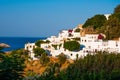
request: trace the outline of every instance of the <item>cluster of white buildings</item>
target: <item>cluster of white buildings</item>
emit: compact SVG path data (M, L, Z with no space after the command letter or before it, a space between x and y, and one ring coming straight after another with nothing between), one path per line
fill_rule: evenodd
M73 28L75 29L67 30L63 30L57 35L59 36L50 36L52 37L45 39L50 41L50 43L45 43L41 44L41 48L45 49L47 52L48 50L50 55L55 57L62 53L66 55L67 57L67 58L75 60L76 58L80 58L86 56L87 54L91 54L96 52L99 51L108 51L109 53L113 52L118 53L120 53L120 40L116 41L112 40L104 41L101 39L105 36L102 34L85 34L83 37L80 33L80 32L78 32L74 31L78 28ZM71 40L75 40L73 39L77 38L77 41L80 43L81 47L80 45L80 50L78 51L71 51L64 49L63 45L64 43L64 41ZM35 43L29 43L25 44L25 50L28 50L30 54L31 58L36 59L34 56L34 54L33 49L36 48ZM52 46L54 45L58 46L56 48ZM83 28L79 28L80 30L81 31L82 29Z
M120 40L117 41L113 40L104 41L101 39L99 39L99 35L101 34L97 35L99 34L87 34L83 37L81 37L81 42L80 40L81 44L85 45L85 48L83 48L83 52L87 52L90 53L88 52L92 53L98 51L106 51L110 53L115 52L116 53L120 53Z

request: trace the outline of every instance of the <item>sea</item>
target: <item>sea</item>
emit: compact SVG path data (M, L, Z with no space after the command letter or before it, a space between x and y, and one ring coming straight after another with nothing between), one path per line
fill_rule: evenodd
M47 38L45 37L0 37L0 43L4 43L9 45L11 47L7 48L3 48L5 49L1 50L5 52L10 51L24 48L25 44L28 43L33 43L38 40L43 40Z

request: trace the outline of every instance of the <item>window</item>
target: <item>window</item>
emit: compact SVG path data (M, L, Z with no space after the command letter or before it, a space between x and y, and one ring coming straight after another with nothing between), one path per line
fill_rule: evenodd
M28 51L28 47L27 45L27 49Z
M116 41L116 47L118 47L118 43Z
M33 49L35 49L35 46L33 46Z
M89 46L89 50L91 47L92 46Z
M72 54L71 55L72 57Z
M88 50L85 51L88 53Z
M83 43L83 40L82 41Z
M118 44L116 44L116 47L118 47Z

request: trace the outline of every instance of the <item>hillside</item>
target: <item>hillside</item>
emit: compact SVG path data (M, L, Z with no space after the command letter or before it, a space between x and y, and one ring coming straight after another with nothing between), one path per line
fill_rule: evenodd
M110 13L108 17L108 15L98 14L86 20L86 21L83 26L83 28L89 28L93 27L95 32L100 33L104 33L106 35L106 39L109 40L116 38L119 38L120 36L120 5L118 5L114 10L114 11L111 15Z
M26 66L24 70L25 74L23 75L28 76L35 76L37 74L41 75L50 67L52 67L52 65L57 64L59 64L59 59L54 57L49 57L50 60L47 64L43 65L41 64L39 60L32 60L30 61L26 60L25 63ZM59 70L61 71L65 69L72 63L73 63L73 60L66 60L65 63L61 64L60 63ZM55 65L55 67L56 67L56 66Z

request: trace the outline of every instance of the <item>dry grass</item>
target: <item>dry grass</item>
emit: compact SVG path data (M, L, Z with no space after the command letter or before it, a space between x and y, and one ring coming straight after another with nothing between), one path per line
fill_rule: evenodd
M46 65L43 66L42 63L41 65L39 60L33 60L35 61L31 60L33 61L27 61L29 60L25 61L26 68L24 69L25 75L26 75L28 71L33 71L34 73L41 74L46 70L47 66L47 63ZM71 63L73 63L73 60L66 60L64 64L61 65L60 70L62 70L66 69L69 65ZM59 59L54 57L48 57L50 58L50 62L48 64L51 63L59 63Z

